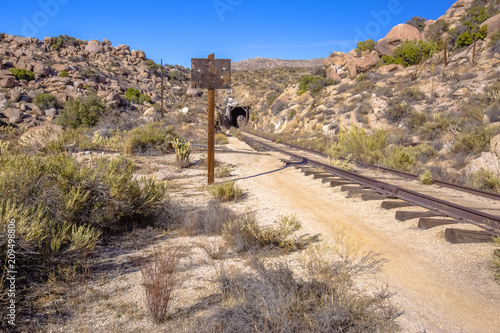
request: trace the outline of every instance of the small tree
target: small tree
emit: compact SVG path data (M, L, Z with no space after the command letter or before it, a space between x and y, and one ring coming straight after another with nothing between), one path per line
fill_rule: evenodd
M409 20L405 23L411 25L418 29L422 34L425 28L425 22L428 21L424 18L418 16L414 16Z
M79 98L75 100L68 101L65 105L58 121L61 125L73 128L84 127L91 127L97 124L102 115L104 115L107 111L106 107L98 96L94 95L90 95L85 99Z

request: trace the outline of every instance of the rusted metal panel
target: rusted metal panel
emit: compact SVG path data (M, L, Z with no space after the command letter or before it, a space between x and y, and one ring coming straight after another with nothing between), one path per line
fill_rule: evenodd
M231 59L215 59L193 58L191 66L191 85L193 88L210 89L227 89L231 88Z

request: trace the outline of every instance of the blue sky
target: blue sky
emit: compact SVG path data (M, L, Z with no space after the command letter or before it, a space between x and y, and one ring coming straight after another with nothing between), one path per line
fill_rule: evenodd
M147 57L159 63L161 58L168 64L179 64L189 68L191 58L201 58L215 52L216 58L228 58L236 61L258 57L293 59L325 58L333 51L347 52L356 46L356 42L371 38L377 40L384 37L392 27L415 16L437 19L456 1L452 0L402 0L308 1L288 0L284 1L260 0L189 0L169 1L145 0L141 1L49 0L8 0L1 3L0 20L0 32L16 35L42 38L64 34L86 40L108 38L114 46L127 43L132 49L145 51Z

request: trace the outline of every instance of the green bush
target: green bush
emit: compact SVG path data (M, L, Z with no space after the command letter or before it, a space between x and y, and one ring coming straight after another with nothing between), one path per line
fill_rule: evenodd
M52 40L51 47L57 51L58 51L62 48L64 48L70 46L75 46L84 45L85 43L83 41L73 37L71 37L67 35L60 35L57 37L52 37Z
M95 95L90 95L84 99L80 98L66 102L63 110L57 120L58 124L63 126L72 128L85 127L91 127L97 124L100 118L108 112L107 108L100 98Z
M24 271L22 281L39 282L45 279L50 271L61 264L77 263L93 250L101 234L109 235L134 225L146 224L151 220L162 201L166 190L165 184L156 184L153 178L139 178L134 174L135 168L131 162L123 158L93 160L90 165L78 163L75 157L65 153L29 155L7 149L4 144L0 143L0 190L2 194L0 198L0 232L6 235L7 221L16 219L16 247L19 252L19 260L31 268ZM0 241L0 249L4 257L7 246L7 239L3 237Z
M337 84L339 83L321 76L304 75L299 78L299 95L301 95L308 91L314 94L318 93L324 88L331 85Z
M35 80L35 77L33 72L28 70L13 68L9 68L11 69L7 69L19 80L23 80L23 79L28 81Z
M400 170L408 172L415 166L416 162L415 158L411 154L409 149L404 147L394 146L389 149L388 155L384 162L386 166L393 169Z
M500 132L500 127L492 128L481 126L477 126L472 130L468 132L462 133L457 137L453 144L451 148L451 152L456 153L463 152L467 154L472 153L478 154L484 151L488 151L490 148L490 142L493 137Z
M431 58L433 54L439 50L438 44L435 42L430 42L420 41L417 43L414 41L407 40L401 45L396 48L393 52L393 58L392 62L398 64L403 64L403 58L404 60L404 65L409 66L417 64L420 62L420 56L422 52L422 61L426 61L427 59ZM383 60L389 58L384 58Z
M124 134L122 150L127 154L156 154L161 152L166 153L171 145L170 143L177 137L173 126L166 126L159 122L153 122L142 126L134 128L128 132Z
M328 150L328 154L332 159L336 159L339 157L348 158L352 157L357 161L362 161L375 164L381 162L384 157L384 152L387 145L387 135L385 131L379 130L376 131L370 135L367 134L365 130L357 127L350 128L352 129L341 128L336 138L336 142L332 144Z
M139 90L132 88L128 88L125 94L125 98L130 102L134 103L138 104L137 103L141 104L145 102L150 103L152 102L151 99L148 95L140 94Z
M374 49L375 45L375 43L373 39L368 39L368 40L360 42L357 43L357 48L358 50L363 52L366 51L371 51Z
M480 189L483 189L498 193L500 193L500 178L494 175L491 171L481 168L479 171L473 174L473 186Z
M423 112L411 111L413 112L410 112L405 120L405 124L410 130L414 130L419 128L425 123L427 119L427 115Z
M174 138L172 144L172 146L175 152L177 162L180 168L186 168L190 166L192 161L191 160L190 156L191 152L190 146L190 142L181 142L178 138Z
M405 23L411 25L418 29L422 34L425 28L425 22L428 21L424 18L418 16L414 16L416 17L413 17Z
M89 67L84 67L86 68L81 68L78 72L79 75L86 79L88 79L94 81L99 77L99 71Z
M33 101L36 106L43 110L52 108L56 108L60 105L59 104L56 97L50 94L46 93L41 93L43 94L38 94L34 99Z
M425 170L419 177L419 179L422 183L426 185L430 185L434 183L434 180L432 175L430 171L429 170Z
M61 71L61 73L57 76L64 77L69 77L69 75L67 71Z
M208 189L209 193L216 198L223 202L229 201L236 200L242 195L242 191L234 182L230 181L229 182L225 182L217 184L211 185Z

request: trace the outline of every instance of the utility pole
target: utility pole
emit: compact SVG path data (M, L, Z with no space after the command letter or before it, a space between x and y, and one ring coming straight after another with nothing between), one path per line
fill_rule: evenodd
M214 174L214 166L215 156L214 158L215 150L215 89L211 88L213 89L208 89L208 185L213 184L215 179ZM212 60L216 58L213 53L207 57Z
M164 116L164 76L163 74L164 70L162 60L161 58L161 111L162 119Z

